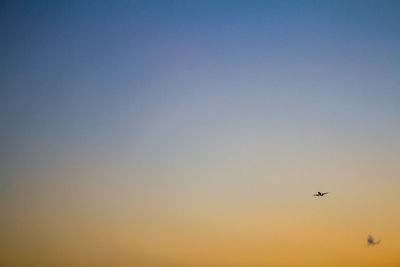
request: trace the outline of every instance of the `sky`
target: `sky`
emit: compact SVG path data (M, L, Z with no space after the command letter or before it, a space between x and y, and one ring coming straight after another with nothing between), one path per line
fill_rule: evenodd
M396 1L56 1L34 1L1 1L0 6L0 233L0 265L11 266L316 266L400 266L400 66L400 3ZM369 233L382 243L373 247L366 246ZM312 196L318 191L331 192L319 200Z

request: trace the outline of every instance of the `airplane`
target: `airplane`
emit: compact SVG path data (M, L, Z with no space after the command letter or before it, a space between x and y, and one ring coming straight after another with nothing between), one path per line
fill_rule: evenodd
M377 241L375 241L374 237L371 236L373 235L368 235L367 244L369 247L370 245L374 246L379 244L381 240Z
M315 194L312 196L321 197L329 193L330 192L323 192L325 193L317 192L317 194Z

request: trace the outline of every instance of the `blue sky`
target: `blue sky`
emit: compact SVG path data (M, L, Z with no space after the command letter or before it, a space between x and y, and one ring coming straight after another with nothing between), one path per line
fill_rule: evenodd
M217 202L221 210L230 210L240 204L247 212L239 212L233 218L251 218L247 211L265 205L285 210L294 198L330 188L340 192L355 204L347 209L360 208L360 218L353 218L358 223L365 216L362 204L371 200L359 196L373 193L373 188L385 195L398 186L398 154L400 147L400 4L396 1L40 1L3 1L0 6L1 58L0 64L1 72L0 110L3 129L0 134L2 177L2 210L24 212L24 203L33 203L33 209L50 216L51 207L41 206L41 200L68 206L73 214L83 216L73 200L75 196L64 193L65 186L79 189L78 203L96 206L86 195L106 193L116 199L114 204L119 208L121 194L134 195L137 202L144 201L143 205L123 206L120 211L146 209L152 214L164 214L156 204L145 202L153 197L166 204L170 199L178 210L193 205L203 210L185 213L182 217L207 219L214 211L209 209L212 201ZM399 217L387 217L383 227L395 237L398 233L388 226ZM385 209L377 209L383 217L399 201L398 197ZM283 200L279 198L282 190L289 190L295 197ZM271 217L287 216L272 209ZM236 193L242 197L242 203L233 197ZM310 215L304 206L296 209ZM170 220L185 220L172 214ZM348 196L353 189L359 198ZM343 231L354 232L350 226ZM332 230L341 228L333 223ZM387 252L387 260L394 255ZM346 222L342 213L340 222ZM10 225L16 222L10 216Z

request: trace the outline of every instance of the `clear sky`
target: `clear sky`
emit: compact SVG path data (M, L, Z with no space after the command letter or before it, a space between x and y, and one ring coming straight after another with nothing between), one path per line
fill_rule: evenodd
M400 266L400 3L396 1L1 1L0 6L0 219L0 266L44 266L320 266ZM366 247L368 233L383 241L377 247ZM330 191L323 199L312 198L315 191Z

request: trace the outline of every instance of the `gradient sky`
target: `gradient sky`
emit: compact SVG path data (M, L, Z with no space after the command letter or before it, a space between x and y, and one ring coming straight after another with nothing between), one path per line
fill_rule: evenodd
M0 1L0 120L0 266L320 266L400 266L400 3L396 1ZM368 233L383 241L377 247L365 247ZM312 198L316 191L332 192L323 199Z

